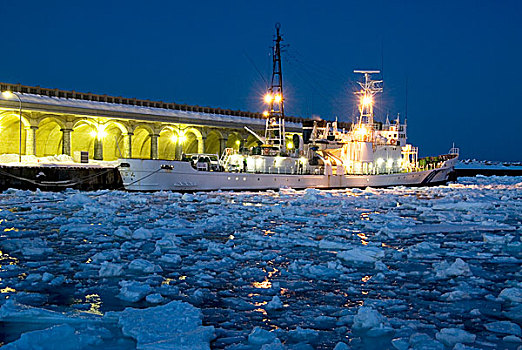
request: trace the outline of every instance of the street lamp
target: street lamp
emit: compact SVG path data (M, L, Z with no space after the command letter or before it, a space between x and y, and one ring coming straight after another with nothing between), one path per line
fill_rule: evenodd
M5 98L9 99L13 97L11 96L16 96L19 101L19 161L21 164L22 160L21 158L22 140L22 101L20 97L17 93L9 91L5 91L1 93Z
M182 128L176 125L174 126L177 130L176 134L173 134L170 139L171 141L175 146L175 158L180 159L182 158L183 146L183 145L187 139L187 137L185 133L186 129L186 128L182 129ZM171 131L175 133L175 131L172 127Z

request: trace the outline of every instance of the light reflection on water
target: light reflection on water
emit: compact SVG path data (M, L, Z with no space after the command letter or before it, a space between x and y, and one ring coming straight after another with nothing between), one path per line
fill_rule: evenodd
M386 243L381 243L381 246L385 248L388 248L396 250L400 252L401 252L405 249L404 248L400 248L396 246L393 246Z
M0 270L2 267L2 265L14 265L18 264L19 261L18 258L10 256L10 255L0 250Z
M364 245L368 245L368 237L363 233L358 233L357 235L360 239L361 237L361 243Z
M362 282L366 283L367 282L373 277L371 276L365 276L361 278Z
M103 314L100 310L102 303L100 296L97 294L90 294L85 296L85 302L91 305L89 309L84 312L99 315L103 315Z
M267 279L266 279L262 282L252 282L252 286L255 288L262 289L268 289L272 287L272 283Z
M243 202L242 205L246 207L261 207L264 205L261 203L247 202Z
M161 283L163 285L170 285L171 283L171 282L175 283L175 279L170 278L166 278L166 276Z
M258 312L266 316L267 315L268 315L266 310L262 308L257 308L252 311L257 312Z

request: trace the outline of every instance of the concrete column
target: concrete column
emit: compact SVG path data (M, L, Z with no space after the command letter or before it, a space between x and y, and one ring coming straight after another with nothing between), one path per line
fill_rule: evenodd
M198 140L198 153L205 153L205 149L206 137L202 137L202 139L200 140Z
M180 160L183 152L182 146L183 146L179 139L178 139L175 145L175 158L176 160Z
M132 158L132 139L133 133L127 133L129 134L125 134L123 140L123 148L124 148L123 152L123 156L126 158Z
M94 154L93 159L96 160L103 160L103 141L96 137L94 141Z
M65 154L71 156L71 132L74 130L70 129L61 129L63 138L62 147L62 154Z
M158 143L159 135L157 134L151 134L151 159L158 159Z
M223 153L225 149L227 144L228 138L224 137L222 139L221 137L219 141L220 143L219 151L219 155L220 157Z
M28 155L35 155L36 147L36 130L39 128L36 126L29 126L31 127L26 127L26 150L25 154Z

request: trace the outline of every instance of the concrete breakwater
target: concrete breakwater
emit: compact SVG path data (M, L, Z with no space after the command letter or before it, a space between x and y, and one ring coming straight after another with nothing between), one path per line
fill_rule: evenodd
M79 166L66 166L62 165L48 166L20 166L0 165L0 191L12 188L27 190L34 190L38 189L48 191L60 191L69 188L88 191L106 189L123 189L123 183L117 167Z
M455 171L456 178L461 177L473 177L478 175L489 176L522 176L522 169L518 168L519 169L499 168L456 168Z

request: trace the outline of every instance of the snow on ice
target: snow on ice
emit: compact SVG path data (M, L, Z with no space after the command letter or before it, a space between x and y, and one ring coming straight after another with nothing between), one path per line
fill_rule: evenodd
M463 178L456 184L427 188L353 189L329 191L284 189L278 192L146 193L65 191L61 193L10 190L0 193L0 344L6 349L55 349L58 343L64 349L228 349L232 350L283 349L519 349L522 345L522 237L522 179L517 177Z

